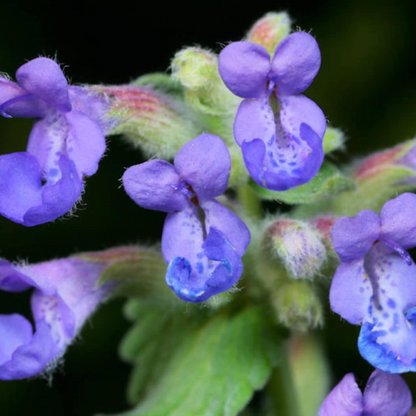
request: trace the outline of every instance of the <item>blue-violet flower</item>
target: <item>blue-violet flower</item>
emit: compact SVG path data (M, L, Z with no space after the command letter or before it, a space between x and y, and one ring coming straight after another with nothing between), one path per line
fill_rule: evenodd
M259 185L272 190L281 191L306 183L316 174L322 163L324 156L322 142L326 127L326 119L321 109L312 101L300 93L309 87L320 68L321 61L320 50L314 38L305 32L297 32L288 36L279 44L271 61L269 53L263 46L249 42L234 42L223 49L219 56L219 72L226 86L235 94L244 99L240 105L234 123L234 136L237 143L242 149L244 160L249 173Z
M166 282L180 299L191 302L202 302L212 296L230 289L241 276L243 267L241 259L250 241L250 234L248 228L235 214L214 199L226 191L231 167L231 160L227 147L219 137L208 134L202 134L183 146L175 157L174 165L162 160L151 160L127 169L123 177L123 184L128 195L141 207L168 212L164 225L162 240L162 252L165 260L168 264Z
M336 387L332 390L323 403L317 416L406 416L408 413L412 404L412 398L411 393L407 385L401 377L395 374L391 374L385 373L379 370L375 370L370 377L363 395L356 383L352 373L347 374Z
M69 86L63 72L55 61L42 57L28 62L18 69L16 75L17 83L0 76L0 115L7 117L37 118L29 138L27 152L19 152L0 156L0 214L20 224L31 226L51 221L68 212L80 197L83 189L83 175L92 176L98 168L98 163L105 150L105 132L107 127L103 117L109 109L109 101L101 94L92 92L86 88Z
M375 367L390 373L399 373L416 370L416 267L406 250L416 246L416 194L405 193L387 202L382 209L380 216L373 211L367 210L361 212L352 218L344 217L338 220L332 228L332 239L334 248L341 261L333 279L330 291L330 303L332 310L352 324L362 324L358 344L361 355Z
M105 284L97 287L97 283L102 273L107 266L106 261L89 261L76 256L65 259L61 259L38 264L22 266L15 266L5 261L0 261L0 290L11 292L20 292L31 288L35 289L31 298L31 306L35 328L34 333L31 322L20 314L0 315L0 380L13 380L31 377L53 366L76 336L86 320L92 313L100 302L104 300L113 288L113 284Z

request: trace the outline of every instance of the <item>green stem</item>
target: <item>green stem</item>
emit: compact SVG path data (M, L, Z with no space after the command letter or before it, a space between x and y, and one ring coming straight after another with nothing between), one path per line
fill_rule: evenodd
M249 184L250 183L246 183L238 187L237 192L238 198L245 212L248 217L258 218L262 218L262 213L261 202L253 189Z
M283 356L279 365L273 371L268 386L268 391L271 402L272 411L271 416L298 416L300 415L294 383L289 357L288 347L286 344L286 348L283 349Z

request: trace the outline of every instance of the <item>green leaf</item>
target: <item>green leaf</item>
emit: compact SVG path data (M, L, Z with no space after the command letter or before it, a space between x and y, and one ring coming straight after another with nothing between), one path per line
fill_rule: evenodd
M284 202L288 204L308 204L313 203L323 198L327 198L343 191L355 189L355 183L350 179L342 175L336 167L326 161L322 166L320 170L314 178L306 184L293 188L287 191L279 192L273 191L263 188L256 184L254 185L258 195L263 199L270 200L276 200Z
M200 310L197 318L185 312L170 314L162 309L150 310L135 303L128 306L127 314L131 317L135 315L140 316L138 324L128 334L121 347L121 355L125 359L136 363L129 390L129 400L139 401L137 408L118 416L233 416L243 409L253 395L254 391L262 388L269 378L273 365L277 364L281 350L280 339L276 329L264 309L251 308L234 315L222 311L209 319L203 318Z

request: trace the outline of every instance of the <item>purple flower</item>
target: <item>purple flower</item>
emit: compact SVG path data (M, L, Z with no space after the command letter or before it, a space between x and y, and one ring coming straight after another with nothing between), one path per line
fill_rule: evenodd
M83 187L83 175L92 176L98 168L98 163L105 150L105 141L104 132L107 126L103 123L103 117L109 107L103 96L80 87L69 87L65 76L56 62L47 58L37 58L21 66L16 73L17 83L0 77L0 114L5 117L14 117L37 118L29 138L27 152L21 152L0 156L0 214L20 224L31 226L51 221L68 212L80 197Z
M406 416L408 413L412 404L412 398L410 390L404 381L400 376L385 373L379 370L375 370L369 379L363 395L356 383L352 373L346 375L336 387L332 390L323 403L319 411L318 416Z
M334 248L342 262L335 274L330 291L330 302L332 310L352 324L362 324L358 344L361 355L374 366L389 373L399 373L416 370L416 267L406 250L416 246L416 194L405 193L386 203L382 209L380 216L369 210L362 211L353 218L344 217L337 221L332 229L332 239Z
M108 295L113 286L106 284L97 288L98 280L107 265L106 261L88 261L79 257L72 257L28 266L14 266L5 261L0 261L0 289L11 292L19 292L31 288L35 288L31 300L31 306L35 330L29 320L19 314L5 315L0 315L0 380L11 380L31 377L45 370L49 365L53 365L64 353L67 347L77 335L86 320L92 313L100 302Z
M234 133L235 139L242 150L246 166L250 174L259 185L272 190L282 191L306 183L318 172L323 160L322 140L326 129L326 119L320 108L312 101L300 93L309 87L320 67L321 61L319 48L314 38L305 32L297 32L284 39L277 48L272 61L264 46L249 42L236 42L229 45L219 54L219 71L226 86L235 94L244 98L238 110L234 125Z
M180 299L191 302L202 302L212 296L230 289L237 281L241 275L243 266L241 260L250 241L250 234L244 223L231 211L216 201L215 197L222 195L226 190L231 167L231 159L227 148L220 138L209 134L202 134L182 147L175 158L174 165L162 160L153 160L128 168L123 177L123 183L127 193L137 204L145 208L168 212L165 222L162 239L162 251L165 261L169 264L166 276L167 283Z

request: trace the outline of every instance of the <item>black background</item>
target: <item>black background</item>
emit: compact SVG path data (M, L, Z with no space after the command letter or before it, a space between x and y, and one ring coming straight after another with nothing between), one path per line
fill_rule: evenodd
M219 2L215 1L173 2L147 1L125 2L72 2L39 0L35 2L1 1L0 17L0 70L12 75L21 64L40 55L54 57L66 66L66 73L73 83L106 84L126 83L138 76L150 72L167 70L172 55L183 46L200 45L220 52L221 44L240 39L255 20L268 11L287 10L295 21L295 25L312 32L319 42L323 58L322 68L312 87L305 93L320 105L332 125L343 128L349 137L347 153L337 155L335 161L340 163L356 155L362 155L413 137L416 131L416 24L416 3L412 0L407 1L353 0L306 2L298 1L276 1ZM21 259L33 262L66 256L74 252L97 250L134 242L156 242L161 233L163 215L139 209L126 195L118 182L125 168L141 161L141 154L116 138L109 139L109 149L97 174L88 180L82 206L71 219L65 219L33 228L25 228L0 217L0 256L9 260ZM25 414L48 416L85 416L100 412L117 412L127 408L124 392L130 367L117 359L117 346L128 325L121 315L122 300L105 305L86 326L82 336L65 356L65 365L56 372L51 389L44 380L0 382L0 416L9 416ZM368 377L370 369L358 356L354 345L358 329L339 322L339 318L328 314L331 331L342 331L342 336L333 332L327 333L328 351L334 371L334 381L346 372L355 371L362 378ZM24 150L31 125L30 121L0 119L0 154ZM0 294L0 313L28 312L28 295Z

